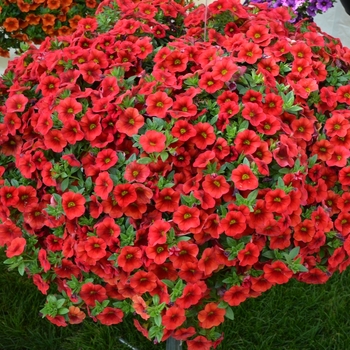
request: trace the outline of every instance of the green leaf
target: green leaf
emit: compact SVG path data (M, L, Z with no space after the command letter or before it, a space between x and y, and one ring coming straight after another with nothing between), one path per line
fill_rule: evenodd
M226 312L225 317L231 320L234 320L234 313L231 307L227 307L226 310Z
M139 159L138 158L137 163L142 164L148 164L152 162L152 159L148 157L144 157Z
M159 314L154 317L154 321L157 326L161 326L162 322L162 318L160 314Z
M288 254L290 259L293 259L299 254L300 248L299 246L294 248L288 253L290 254Z
M69 187L70 182L68 177L64 179L61 183L61 190L64 191Z
M24 274L25 268L25 264L23 261L18 267L18 271L21 276L25 275Z

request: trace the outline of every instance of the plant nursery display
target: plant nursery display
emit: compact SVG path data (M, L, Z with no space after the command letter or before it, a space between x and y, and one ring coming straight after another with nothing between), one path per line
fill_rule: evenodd
M45 39L39 48L32 46L23 54L10 62L0 82L0 245L4 247L8 268L30 278L47 299L39 313L58 326L82 323L86 317L108 326L120 323L126 315L133 315L135 327L155 344L170 338L185 341L189 350L216 348L223 338L219 327L226 319L233 319L234 308L249 298L255 298L276 285L286 283L293 278L309 284L325 283L335 271L344 271L350 263L350 73L350 50L307 20L291 23L293 12L285 7L269 8L267 4L241 5L238 0L219 0L207 6L171 0L145 1L118 0L101 2L95 18L82 19L73 34Z
M98 5L101 0L4 0L0 0L0 56L9 57L9 48L20 49L21 43L28 42L40 43L48 36L67 35L71 33L75 30L80 19L94 14Z

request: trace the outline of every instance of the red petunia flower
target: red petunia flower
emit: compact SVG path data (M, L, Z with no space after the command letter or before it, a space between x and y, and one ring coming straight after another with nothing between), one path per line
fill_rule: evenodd
M148 242L149 246L154 246L157 244L165 244L167 240L167 233L170 229L171 227L170 223L167 222L162 220L157 220L155 221L154 221L152 226L149 229L148 238Z
M186 318L185 314L185 310L177 306L171 306L171 307L167 309L165 313L162 317L162 323L164 327L168 330L174 330L179 327L185 322Z
M291 203L291 199L289 195L285 193L282 189L274 189L276 190L271 190L266 193L265 198L265 205L267 210L272 212L281 213L285 212L290 204Z
M196 131L196 136L194 136L191 140L196 146L198 148L202 150L204 150L207 146L211 145L215 142L216 138L213 126L206 122L207 123L198 122L194 127Z
M162 152L165 148L166 137L163 133L153 130L147 130L145 134L141 136L139 141L141 145L145 152L149 153L158 152Z
M253 243L248 243L245 247L245 248L240 251L239 252L237 256L239 263L240 266L244 266L251 265L255 264L258 260L260 253L258 246L257 246Z
M217 176L210 175L206 175L202 184L204 191L211 195L214 198L219 198L221 197L229 191L230 187L230 186L226 181L225 177L221 175Z
M177 298L176 301L176 305L184 309L188 309L190 306L195 305L199 302L205 292L199 285L195 284L198 280L196 282L192 284L190 283L186 285L181 296L182 297Z
M29 100L28 99L27 97L22 94L14 94L6 100L5 104L6 108L6 112L9 113L23 112L25 109Z
M231 178L234 183L236 188L241 191L252 190L256 189L258 187L259 183L257 178L253 173L249 166L248 166L244 164L240 164L237 168L232 171Z
M221 221L220 226L221 228L227 236L235 237L239 237L241 233L243 233L246 228L246 217L239 211L229 211L225 217Z
M219 90L224 86L224 82L221 80L215 79L214 75L215 74L211 72L207 72L203 74L202 74L197 85L201 88L207 92L207 93L212 94Z
M119 206L123 208L128 206L130 204L134 203L137 199L137 195L135 187L131 184L119 184L114 187L113 193L114 197L117 202Z
M15 237L8 246L6 250L6 256L9 258L13 258L11 257L17 256L22 254L25 248L26 244L26 240L22 237Z
M166 93L161 91L157 91L157 92L148 96L146 100L147 110L146 108L146 113L150 115L151 116L155 116L159 118L165 118L166 115L168 110L172 107L173 103L173 101Z
M247 299L249 296L249 288L242 286L234 286L227 290L223 296L223 300L229 304L231 306L237 306Z
M86 283L82 286L79 294L83 301L89 306L95 306L96 302L97 301L101 303L103 301L107 299L106 289L102 286L98 284L94 284L90 282L89 282L87 283Z
M234 144L236 148L239 153L249 154L253 154L257 149L259 146L261 142L260 137L253 131L248 129L238 133L235 139Z
M198 208L193 207L191 208L184 205L182 205L174 212L173 217L173 219L174 223L178 225L179 229L182 231L187 231L191 228L194 228L199 226L200 225L200 221L199 216L200 212Z
M265 279L272 283L281 284L287 283L293 275L293 271L292 271L281 261L276 261L271 264L265 264L263 267L264 275L263 275Z
M139 130L144 124L144 119L143 117L136 108L128 107L126 110L121 113L116 123L116 127L120 133L123 133L129 136L137 135L137 134Z
M218 326L219 325L224 322L224 317L226 313L226 310L222 308L219 308L217 304L212 302L213 303L210 303L206 304L204 310L203 310L198 313L198 318L200 327L207 329Z
M245 62L249 64L253 64L257 62L257 61L262 55L262 51L260 47L256 44L252 42L245 42L241 47L238 54L237 59L238 62Z
M262 108L257 103L247 102L246 102L242 111L242 117L247 120L248 120L251 125L256 126L257 126L266 119L266 116Z
M85 205L86 201L83 195L79 193L76 193L69 191L62 194L62 206L65 213L65 214L69 220L72 220L79 217L83 215L85 211Z
M311 220L307 219L306 219L294 227L294 234L293 236L295 240L300 241L306 243L311 241L315 234L315 229L314 224Z
M106 200L111 192L112 192L113 186L113 182L108 172L102 171L104 172L99 173L99 174L95 181L95 185L94 190L97 196L99 196L101 199Z
M142 250L138 247L126 246L121 249L121 250L120 254L117 260L119 268L120 267L126 272L130 272L142 266L143 263L141 259L142 255Z
M96 159L96 166L102 171L103 171L107 170L112 167L117 163L118 159L116 152L112 149L107 148L102 150L97 154Z
M122 322L124 314L122 310L117 308L107 307L100 313L95 317L103 324L108 326L118 324Z

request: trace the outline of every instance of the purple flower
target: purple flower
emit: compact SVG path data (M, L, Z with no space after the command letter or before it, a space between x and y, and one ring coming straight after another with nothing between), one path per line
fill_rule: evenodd
M327 0L321 0L316 3L316 7L317 9L322 11L323 12L327 11L329 8L333 7L333 3L331 1Z

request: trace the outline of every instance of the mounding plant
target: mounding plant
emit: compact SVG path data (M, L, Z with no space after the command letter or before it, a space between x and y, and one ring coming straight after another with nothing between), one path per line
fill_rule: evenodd
M334 271L344 271L350 262L350 150L350 50L306 20L290 24L292 12L284 7L269 9L266 4L243 5L234 0L217 1L207 7L170 0L151 2L118 1L101 3L96 18L82 19L72 35L46 39L39 48L31 47L22 55L11 61L0 83L0 166L0 245L5 247L8 268L30 277L41 292L47 295L47 302L39 312L57 326L81 323L87 316L107 326L122 322L124 315L133 314L135 327L156 344L170 338L186 342L188 350L215 348L224 339L218 327L227 318L232 320L235 306L293 278L309 284L325 283Z

